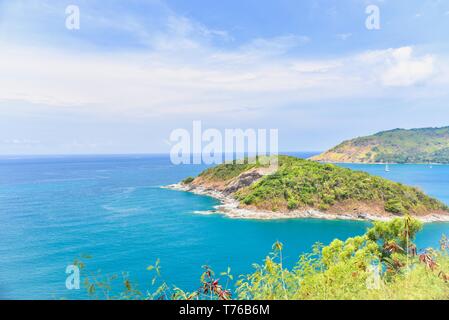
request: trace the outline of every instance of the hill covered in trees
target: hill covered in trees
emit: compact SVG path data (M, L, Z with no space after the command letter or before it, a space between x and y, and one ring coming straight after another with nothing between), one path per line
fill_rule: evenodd
M442 163L446 164L449 163L449 127L433 128L412 129L408 130L402 129L397 129L380 132L371 136L361 137L346 141L329 150L322 154L312 158L312 160L325 162L346 163Z
M280 156L278 168L270 172L268 168L258 163L252 164L243 164L231 163L219 165L203 172L196 178L190 178L184 181L184 185L193 189L200 188L217 192L237 200L241 208L270 212L287 213L297 211L317 210L334 214L353 214L360 217L365 213L383 217L387 216L411 214L417 216L425 216L431 214L446 214L448 209L446 205L415 188L398 183L360 171L355 171L330 164L324 164L288 156Z

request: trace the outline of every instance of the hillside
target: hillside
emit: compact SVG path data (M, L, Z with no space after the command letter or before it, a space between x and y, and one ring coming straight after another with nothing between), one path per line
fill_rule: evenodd
M303 211L312 209L335 214L352 214L360 218L364 214L374 215L382 217L409 213L416 216L422 216L447 213L448 208L442 203L437 200L426 195L418 189L387 180L364 172L355 171L330 164L324 164L287 156L279 156L279 169L274 171L269 168L256 164L228 164L220 165L205 171L196 178L185 179L184 185L190 188L200 188L217 192L237 200L240 208L277 212Z
M440 163L449 164L449 127L442 128L429 128L405 130L406 129L398 129L381 132L370 136L362 137L346 141L318 156L312 158L311 160L326 162L353 163Z

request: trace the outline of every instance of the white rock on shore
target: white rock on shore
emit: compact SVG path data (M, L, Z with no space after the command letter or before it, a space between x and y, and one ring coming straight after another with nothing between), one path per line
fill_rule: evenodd
M231 197L226 195L219 191L208 189L198 186L184 185L180 183L162 187L166 189L193 193L199 195L209 196L221 201L221 204L215 207L215 213L225 215L230 218L241 219L266 220L294 219L303 218L329 220L343 220L366 221L388 221L396 217L394 216L380 216L367 213L359 214L338 214L326 213L312 209L300 211L278 212L268 211L240 208L240 203ZM434 214L421 217L415 217L423 223L442 222L449 222L449 215ZM207 211L207 214L212 214L214 211Z

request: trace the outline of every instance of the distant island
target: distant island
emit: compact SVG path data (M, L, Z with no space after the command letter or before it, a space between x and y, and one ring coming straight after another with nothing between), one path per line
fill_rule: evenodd
M222 201L222 205L217 207L217 211L234 218L261 219L308 218L364 220L388 220L396 216L412 215L425 222L440 221L449 221L448 207L440 201L428 196L416 188L407 186L359 171L355 171L330 164L324 164L288 156L279 156L278 166L274 168L258 163L250 163L238 164L234 162L216 166L205 171L195 178L191 177L178 184L170 186L168 188L212 196Z
M449 164L449 127L442 128L402 129L397 129L380 132L371 136L361 137L346 141L331 149L310 159L317 161L339 163L429 163Z

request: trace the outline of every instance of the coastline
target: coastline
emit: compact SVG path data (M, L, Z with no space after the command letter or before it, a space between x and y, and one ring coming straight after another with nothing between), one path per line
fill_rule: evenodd
M389 216L380 216L367 213L359 214L339 214L324 212L314 209L298 210L286 212L278 212L259 210L255 209L241 208L239 202L230 196L218 190L205 188L200 186L185 185L179 183L161 187L161 188L183 192L189 192L197 195L208 196L218 200L222 203L214 207L215 210L211 211L211 214L221 214L233 219L266 220L304 219L335 220L358 221L389 221L397 217L393 215ZM449 215L433 214L425 216L414 216L415 218L424 223L449 222Z
M337 162L332 161L314 160L310 158L306 159L312 161L314 161L319 163L328 164L346 164L367 165L423 165L430 166L428 165L437 166L449 166L449 163L404 163L392 162L386 163L382 162L345 162L335 161Z

